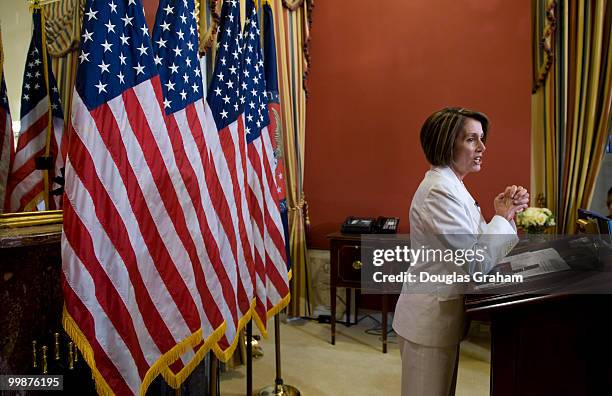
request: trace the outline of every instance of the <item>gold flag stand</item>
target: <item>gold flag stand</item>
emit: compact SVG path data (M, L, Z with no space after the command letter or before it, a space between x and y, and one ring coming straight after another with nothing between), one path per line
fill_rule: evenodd
M258 396L300 396L300 391L295 387L290 385L284 384L281 373L280 339L280 314L276 314L274 318L275 324L275 340L276 374L275 385L268 386L259 391Z

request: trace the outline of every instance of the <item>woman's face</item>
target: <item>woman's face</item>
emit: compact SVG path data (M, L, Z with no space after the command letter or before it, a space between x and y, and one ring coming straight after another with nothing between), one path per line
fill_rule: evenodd
M460 179L463 179L467 174L480 171L481 167L483 154L486 148L483 141L484 135L481 123L475 119L468 118L463 129L459 134L456 139L454 146L453 160L451 166L454 171Z

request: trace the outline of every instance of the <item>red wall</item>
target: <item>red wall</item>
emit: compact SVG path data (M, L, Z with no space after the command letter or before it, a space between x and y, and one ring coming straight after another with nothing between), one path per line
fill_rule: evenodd
M143 0L143 5L145 12L146 21L150 31L152 32L153 30L155 19L159 3L159 0Z
M384 215L401 217L400 232L408 232L408 211L413 194L429 166L421 150L418 136L423 120L433 112L447 106L462 106L485 112L492 123L481 173L466 176L465 183L479 203L487 220L493 215L492 198L508 184L530 185L530 94L531 74L530 1L476 0L417 0L380 3L362 0L349 2L318 1L314 10L310 49L312 63L308 81L310 93L307 109L305 172L304 182L311 223L310 247L327 247L326 234L336 231L347 215L372 216Z

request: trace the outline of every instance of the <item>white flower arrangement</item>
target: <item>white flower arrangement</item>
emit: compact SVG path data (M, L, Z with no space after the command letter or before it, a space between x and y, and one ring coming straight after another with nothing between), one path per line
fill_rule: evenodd
M555 219L551 211L547 208L529 207L522 212L517 214L516 221L517 226L522 228L528 233L542 233L547 227L556 226Z

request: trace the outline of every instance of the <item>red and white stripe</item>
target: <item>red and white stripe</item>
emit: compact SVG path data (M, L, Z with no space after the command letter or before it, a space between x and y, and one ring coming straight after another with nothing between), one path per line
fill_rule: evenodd
M49 176L50 192L61 187L58 183L53 180L56 176L61 176L61 170L65 165L68 143L66 138L67 134L64 133L64 120L57 117L53 117L53 134L50 140L50 154L54 160L53 172ZM56 194L49 198L53 201L49 209L61 209L63 200L62 196Z
M49 120L48 116L49 106L49 100L46 96L27 114L21 120L21 128L17 143L15 155L7 188L8 210L13 212L22 211L28 206L34 206L30 203L36 198L40 200L44 187L42 171L35 169L35 158L45 154L46 138Z
M215 175L209 175L216 184L209 186L211 190L211 200L219 216L220 224L229 238L229 245L236 259L238 279L236 291L237 305L240 320L249 314L254 294L253 281L254 277L252 233L250 226L250 216L245 187L246 145L241 117L223 130L218 131L208 103L204 101L204 108L196 107L205 120L205 138L210 168L215 170ZM226 334L226 339L222 339L218 346L225 352L235 342Z
M276 177L276 161L274 153L274 139L272 126L273 116L270 120L271 124L263 129L261 133L262 145L262 161L264 172L263 182L266 206L266 250L268 254L266 264L267 283L268 311L280 308L279 306L289 294L289 284L286 251L286 244L279 204L279 188Z
M197 128L197 112L192 108L168 118L162 111L160 82L157 75L91 111L87 109L75 90L71 138L66 173L66 202L64 206L64 231L62 245L64 288L67 309L91 344L97 366L115 393L136 393L146 373L157 360L177 344L201 328L204 339L225 322L230 329L235 316L234 297L225 292L237 275L217 263L224 241L223 236L210 221L215 217L206 203L208 188L200 170L206 165L199 157L198 146L190 143L202 138ZM193 351L183 355L183 365L193 357ZM197 178L197 186L190 182L192 176Z
M267 127L262 129L260 137L248 144L248 177L250 193L250 207L255 245L257 253L255 258L256 272L256 306L255 311L258 317L258 324L262 332L267 333L267 324L268 312L277 307L288 294L288 287L283 227L278 204L278 199L273 171L274 159L272 145Z
M9 211L16 212L35 209L36 204L43 199L44 184L43 171L35 169L35 158L45 156L47 135L51 133L49 154L54 158L54 169L49 172L50 181L63 165L63 160L58 150L63 134L63 122L61 118L53 117L51 130L49 130L49 113L50 109L48 96L46 96L27 114L21 120L21 131L19 135L11 172L8 179L7 190L7 207ZM59 197L51 201L48 209L54 209L60 207L60 201Z
M262 333L267 334L267 299L266 282L267 278L266 271L266 248L264 239L266 230L264 217L265 205L262 188L261 145L261 139L257 139L247 145L248 162L247 160L247 176L249 188L249 202L251 217L251 224L254 236L255 258L255 294L256 298L255 313L257 315L256 322Z

